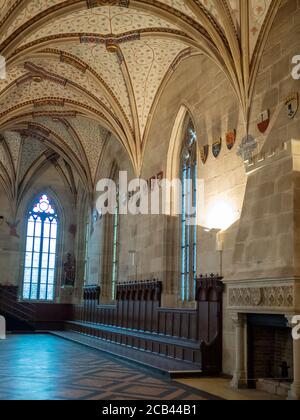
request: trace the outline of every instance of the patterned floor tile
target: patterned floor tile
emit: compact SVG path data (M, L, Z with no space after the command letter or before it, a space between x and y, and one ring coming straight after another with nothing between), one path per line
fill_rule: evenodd
M93 349L49 335L15 335L0 343L0 400L104 400L137 400L141 399L170 400L191 400L214 399L214 397L183 385L168 380L150 373L132 364L125 363Z

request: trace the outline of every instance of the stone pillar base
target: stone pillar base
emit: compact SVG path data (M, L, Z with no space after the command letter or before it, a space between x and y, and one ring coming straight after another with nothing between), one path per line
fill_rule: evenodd
M300 383L294 383L291 387L291 392L290 390L288 400L300 400Z
M246 373L236 373L234 375L230 385L232 389L244 389L248 388L246 380Z

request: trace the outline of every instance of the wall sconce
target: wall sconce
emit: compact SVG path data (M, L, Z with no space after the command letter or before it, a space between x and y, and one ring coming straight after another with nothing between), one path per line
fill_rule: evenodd
M220 276L223 276L223 260L224 242L224 231L219 231L216 235L216 251L219 252L219 257L220 269L219 267L220 272Z
M128 252L131 258L132 264L130 265L135 266L136 264L136 251L134 250L132 250Z
M224 233L225 232L221 231L217 233L216 238L216 251L221 252L225 251L224 250Z
M131 259L131 265L134 269L135 267L135 273L136 281L138 281L137 277L138 273L137 258L137 251L133 250L132 250L128 252Z

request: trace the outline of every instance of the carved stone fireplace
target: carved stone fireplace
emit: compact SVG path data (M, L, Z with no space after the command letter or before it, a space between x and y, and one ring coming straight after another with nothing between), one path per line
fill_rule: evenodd
M295 313L294 301L295 285L281 282L274 280L272 287L269 280L265 281L251 281L252 287L246 286L244 282L238 286L228 285L227 293L228 297L228 305L236 331L236 366L232 384L234 388L256 388L293 399L300 399L300 340L296 341L292 339L291 319Z

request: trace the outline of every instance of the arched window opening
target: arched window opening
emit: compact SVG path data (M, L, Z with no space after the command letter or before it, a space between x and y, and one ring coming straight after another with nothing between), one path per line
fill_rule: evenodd
M192 301L195 297L195 291L197 271L197 204L197 138L193 123L190 119L185 133L181 156L181 169L182 191L182 204L181 227L181 297L183 302Z
M27 228L26 247L22 297L26 300L30 300L53 301L55 297L55 283L56 271L57 249L58 217L55 208L46 194L44 193L28 213Z

